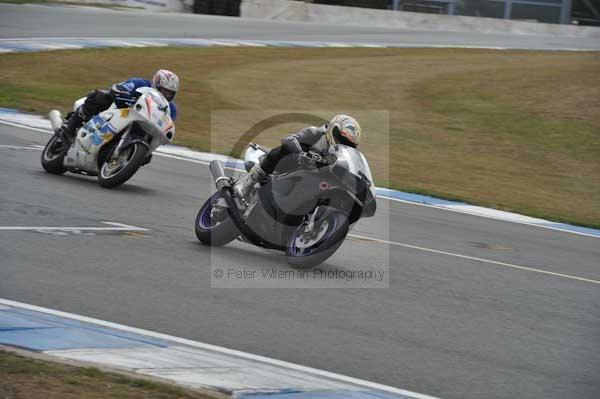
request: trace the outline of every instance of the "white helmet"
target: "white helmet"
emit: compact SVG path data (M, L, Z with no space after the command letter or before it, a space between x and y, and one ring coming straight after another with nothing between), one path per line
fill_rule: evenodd
M329 123L326 135L327 140L330 145L337 144L341 144L356 147L360 141L362 130L356 119L352 117L343 114L334 116Z
M179 89L179 80L178 76L174 73L167 70L161 69L157 71L153 77L152 82L153 87L160 91L165 97L168 101L172 101L175 97Z

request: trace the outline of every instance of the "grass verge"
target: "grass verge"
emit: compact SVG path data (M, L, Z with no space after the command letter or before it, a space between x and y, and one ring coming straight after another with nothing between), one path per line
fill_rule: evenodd
M180 388L176 386L144 379L136 379L123 374L102 371L92 367L79 367L43 360L30 358L8 351L0 349L0 398L22 399L34 399L38 398L49 399L134 399L150 398L157 399L208 399L216 397Z
M149 77L159 67L172 69L180 74L183 86L178 101L181 116L177 124L176 143L198 149L228 152L248 125L248 118L235 113L211 135L211 112L215 110L236 110L258 115L268 109L338 110L356 114L368 133L362 148L372 164L378 184L398 189L461 200L476 204L592 227L600 226L600 52L550 52L449 49L343 49L223 48L145 48L141 49L103 49L3 55L0 59L0 105L41 113L55 107L67 110L74 100L93 88L102 88L130 76ZM275 145L279 137L297 126L288 125L265 132L259 139L262 144ZM389 110L389 127L379 119L370 117L368 110Z

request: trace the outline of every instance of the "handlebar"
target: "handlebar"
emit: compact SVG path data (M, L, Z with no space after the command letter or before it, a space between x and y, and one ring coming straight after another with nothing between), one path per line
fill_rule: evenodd
M301 152L299 155L299 163L305 167L312 168L317 168L325 166L332 164L331 159L328 159L320 154L312 151L308 151L306 152Z
M137 102L138 99L134 97L125 97L115 96L114 99L115 102L127 105L129 107L130 107Z
M306 157L316 162L323 162L324 159L323 158L320 154L312 151L308 151L303 153Z

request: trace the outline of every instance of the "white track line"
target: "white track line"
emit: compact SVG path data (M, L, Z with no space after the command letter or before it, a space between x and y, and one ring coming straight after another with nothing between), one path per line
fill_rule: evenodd
M465 210L448 207L417 202L390 197L384 194L382 195L377 195L378 198L413 205L415 205L453 212L465 214L501 221L519 224L538 228L542 228L557 231L598 239L600 236L577 231L570 230L554 226L549 226L541 224L533 223L512 219L503 218L495 216L478 213ZM548 221L550 223L554 222Z
M149 229L139 227L115 222L100 222L109 225L113 227L69 227L47 226L0 226L0 231L141 231L149 231Z
M78 315L14 301L0 298L0 304L20 308L67 318L97 325L142 335L215 352L270 365L328 378L357 386L380 391L407 396L416 399L438 399L434 397L418 393L350 377L309 367L239 351L169 335L155 332Z
M544 274L581 281L597 284L600 284L600 281L580 277L559 273L523 266L502 262L481 258L475 257L444 251L407 244L378 239L360 235L352 234L348 234L348 237L353 237L362 240L366 240L380 243L414 249L427 252L450 256L464 259L477 261L510 268L529 271Z
M4 120L0 120L0 124L4 124L16 127L23 129L32 130L50 134L54 133L51 130L39 128L22 124L12 122Z
M186 161L189 162L196 163L204 165L208 165L211 163L208 161L204 161L188 158L186 158L170 154L163 153L159 152L154 152L155 155L167 158L169 158Z
M4 145L0 145L0 148L5 149L10 149L29 150L39 150L43 149L43 147L35 145L28 146L24 146Z

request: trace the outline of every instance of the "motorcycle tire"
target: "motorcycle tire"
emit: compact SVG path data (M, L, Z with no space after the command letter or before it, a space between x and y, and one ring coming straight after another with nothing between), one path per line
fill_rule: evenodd
M53 147L58 137L54 134L47 143L43 150L41 157L41 163L43 167L48 173L60 175L67 171L63 164L64 158L69 147L66 145L55 153Z
M211 217L213 206L221 196L220 193L217 192L208 199L203 205L199 211L195 220L195 232L198 239L204 244L216 247L225 245L234 240L239 234L227 211L223 210L225 214L218 224L213 224Z
M114 173L110 173L112 172L110 164L111 158L110 156L104 161L99 166L98 181L99 185L105 188L114 188L124 183L132 177L144 162L148 152L148 148L144 145L140 143L134 143L122 150L121 154L125 154L126 158L126 163L118 170Z
M320 230L316 237L311 240L306 240L303 236L307 225L305 222L295 230L288 241L286 248L286 259L291 266L296 269L309 269L322 263L332 255L343 243L349 230L349 225L348 216L344 213L338 210L334 210L330 212L326 212L327 216L323 219L315 222L315 228Z

